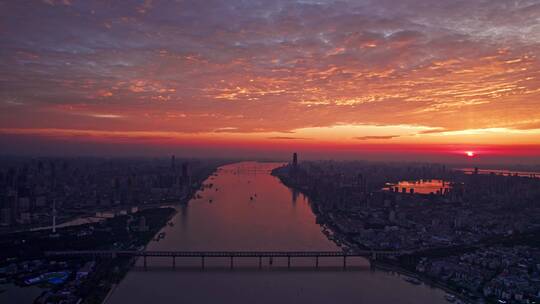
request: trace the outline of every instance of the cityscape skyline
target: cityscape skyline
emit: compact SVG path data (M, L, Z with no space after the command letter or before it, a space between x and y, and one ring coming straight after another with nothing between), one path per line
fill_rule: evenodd
M0 248L0 300L45 303L146 303L159 297L158 304L179 300L208 303L220 298L223 286L227 286L226 294L240 303L263 299L267 302L299 303L315 296L318 303L355 303L366 296L374 303L486 303L525 304L540 299L540 252L538 248L540 171L491 170L475 168L463 169L445 163L306 160L298 152L291 152L288 162L186 159L172 155L166 158L27 158L0 158ZM178 292L178 285L194 285ZM393 289L392 293L381 292L381 288Z
M0 0L0 303L71 304L203 303L314 304L339 303L540 304L540 0L24 0Z

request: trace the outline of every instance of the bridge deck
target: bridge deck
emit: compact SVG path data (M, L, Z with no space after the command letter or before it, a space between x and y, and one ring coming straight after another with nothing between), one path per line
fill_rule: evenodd
M122 251L52 251L46 252L47 256L128 256L166 257L337 257L372 256L373 254L381 256L392 256L399 255L399 252L391 251L361 251L353 252L331 251Z
M176 258L181 257L196 257L201 259L201 268L205 269L205 258L217 257L229 258L231 270L234 266L234 258L240 257L243 258L258 258L259 262L259 268L262 268L262 258L274 258L283 257L287 258L287 266L291 268L291 259L299 257L311 257L315 259L315 267L319 268L319 258L328 257L341 257L343 260L343 267L345 270L347 263L347 257L368 257L371 259L377 259L377 256L395 256L400 254L400 252L392 251L357 251L353 252L333 251L124 251L120 250L116 251L106 251L51 251L44 253L48 256L75 257L108 258L112 258L124 256L127 257L142 257L145 269L146 269L148 257L166 257L171 258L173 269L176 264Z

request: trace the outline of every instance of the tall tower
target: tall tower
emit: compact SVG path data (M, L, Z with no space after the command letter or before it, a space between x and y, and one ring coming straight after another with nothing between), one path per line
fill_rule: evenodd
M296 152L293 153L292 165L290 169L289 170L289 175L294 182L297 182L298 176L298 157Z

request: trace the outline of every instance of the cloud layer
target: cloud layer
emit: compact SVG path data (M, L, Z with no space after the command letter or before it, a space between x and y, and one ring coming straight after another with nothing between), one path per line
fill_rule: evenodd
M93 132L171 132L197 136L215 134L224 138L238 134L259 134L260 139L305 141L325 139L329 130L341 130L341 126L355 126L356 134L338 133L340 141L467 143L483 135L495 144L539 144L540 116L540 3L536 1L479 0L459 1L425 0L303 1L267 0L239 1L197 0L175 1L99 1L47 0L43 1L0 1L0 127L5 134L13 130L89 130ZM323 137L304 130L319 130Z

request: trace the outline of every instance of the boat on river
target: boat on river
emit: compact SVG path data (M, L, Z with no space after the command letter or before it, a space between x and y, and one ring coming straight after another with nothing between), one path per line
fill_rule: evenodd
M153 240L158 241L159 241L165 237L166 233L164 232L160 232L156 238Z
M421 281L416 278L412 277L405 277L404 280L412 284L416 285L420 285L421 283Z
M455 296L451 294L447 294L446 293L445 298L447 301L452 303L456 301L456 296Z

